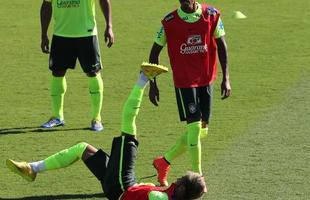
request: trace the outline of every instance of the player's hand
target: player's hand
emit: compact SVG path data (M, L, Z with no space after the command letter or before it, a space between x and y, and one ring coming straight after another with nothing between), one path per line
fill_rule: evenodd
M41 38L41 49L43 53L49 54L50 53L49 48L49 40L47 36L45 36Z
M156 106L158 106L159 98L159 90L157 86L156 79L153 80L155 81L150 81L149 97L149 100Z
M231 97L231 88L230 81L228 80L223 80L221 86L221 94L222 98L221 99L223 100L229 97L230 95Z
M105 36L105 43L107 43L107 47L109 48L113 45L114 41L114 34L112 30L112 28L108 27L107 27L105 31L104 38Z

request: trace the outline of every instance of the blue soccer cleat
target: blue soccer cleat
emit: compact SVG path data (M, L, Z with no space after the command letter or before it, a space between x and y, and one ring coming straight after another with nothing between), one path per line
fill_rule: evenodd
M94 131L98 131L98 132L103 130L104 128L101 122L97 120L93 120L92 119L91 124L90 130Z
M60 126L64 126L65 122L64 120L60 120L59 118L55 118L53 117L49 119L50 120L40 126L42 128L51 128Z

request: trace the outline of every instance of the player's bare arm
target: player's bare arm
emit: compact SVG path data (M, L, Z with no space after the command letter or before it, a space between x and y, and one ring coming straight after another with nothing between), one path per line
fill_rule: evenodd
M48 28L51 20L52 12L52 7L51 2L46 2L48 1L43 0L40 11L41 27L41 49L43 53L49 53L49 40L47 34Z
M110 0L100 0L100 6L105 18L106 23L106 27L104 35L105 41L106 42L108 47L110 48L113 45L114 41L114 34L112 28L112 16L111 5Z
M150 81L149 98L150 101L156 106L158 106L159 98L159 90L157 84L156 79L155 77L153 81ZM155 64L159 64L159 57L160 53L163 48L163 46L161 46L156 43L154 43L151 50L149 57L149 62Z
M228 58L227 43L226 45L225 37L223 36L221 37L216 39L217 47L218 51L218 55L222 70L223 76L221 86L221 91L222 99L225 99L231 96L231 87L229 77Z

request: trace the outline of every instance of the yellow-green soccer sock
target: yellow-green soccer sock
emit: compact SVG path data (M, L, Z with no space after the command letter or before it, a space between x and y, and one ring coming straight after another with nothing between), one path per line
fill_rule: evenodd
M81 142L67 149L61 151L45 159L44 161L46 169L46 170L50 170L62 168L69 166L81 158L84 152L88 145L87 143L83 142Z
M187 147L188 151L190 155L190 159L192 168L192 171L202 174L201 165L201 147L200 138L201 126L201 122L192 122L194 123L187 124L187 131L188 135L187 140L188 138Z
M130 94L123 108L122 115L121 131L124 133L126 133L132 135L136 135L136 127L135 120L138 114L142 100L143 97L144 87L138 86L140 85L135 85Z
M204 128L201 128L200 138L202 139L207 137L208 133L208 127Z
M92 120L102 121L101 120L101 113L103 98L103 81L100 74L96 74L98 75L94 77L89 77L88 81L89 85L89 91L91 98L91 114Z
M166 160L170 163L176 158L185 152L186 152L187 148L187 139L188 135L186 131L176 142L176 143L171 149L166 152L164 156Z
M64 118L63 111L64 101L64 97L67 87L66 78L64 77L58 77L52 76L51 85L51 89L52 107L52 111L53 117L60 118L58 119L63 120Z
M187 139L188 135L186 131L177 141L175 145L167 152L166 152L164 156L166 160L170 163L179 156L185 152L186 152L187 148ZM208 134L208 128L201 128L200 139L205 138Z

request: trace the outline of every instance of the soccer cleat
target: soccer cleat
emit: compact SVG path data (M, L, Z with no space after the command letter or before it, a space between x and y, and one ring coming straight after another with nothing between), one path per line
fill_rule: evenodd
M159 157L154 159L153 164L154 168L157 170L157 174L158 182L159 182L161 186L168 186L168 182L167 179L168 173L170 169L170 164L163 158L165 157Z
M143 62L141 65L141 69L143 72L150 80L163 73L168 72L168 68L164 66L155 64L147 63L148 62Z
M17 162L10 159L7 159L6 162L7 167L13 172L19 175L26 180L30 182L33 182L35 180L37 173L33 172L33 171L29 164L25 162Z
M98 131L98 132L103 130L104 128L101 122L96 120L92 120L90 130L94 131Z
M65 122L64 120L60 120L59 118L55 118L53 117L49 119L50 120L40 126L42 128L51 128L60 126L64 126Z

